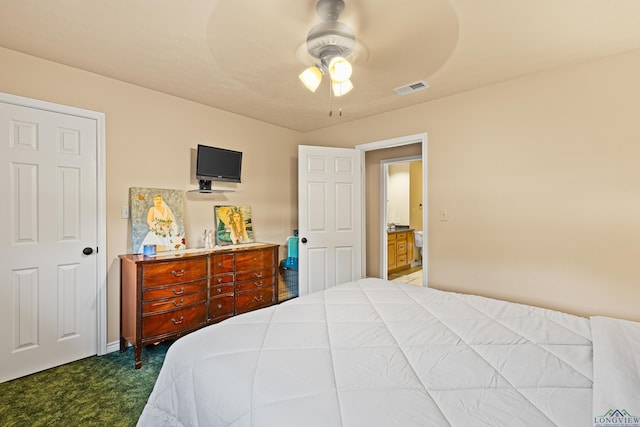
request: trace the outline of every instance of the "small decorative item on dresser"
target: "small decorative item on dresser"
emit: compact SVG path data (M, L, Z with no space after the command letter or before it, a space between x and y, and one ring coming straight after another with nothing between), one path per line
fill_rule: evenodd
M143 255L146 256L155 256L156 254L156 245L144 245L143 248Z

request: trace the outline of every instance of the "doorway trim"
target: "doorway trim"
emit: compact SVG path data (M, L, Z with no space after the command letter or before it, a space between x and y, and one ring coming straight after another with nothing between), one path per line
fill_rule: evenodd
M366 212L366 190L365 161L365 152L370 151L420 143L421 145L423 186L422 187L423 211L422 217L423 223L423 287L428 286L428 211L427 184L427 133L420 133L418 134L410 135L368 143L356 145L355 149L360 150L362 168L361 172L362 176L362 204L363 212ZM366 248L366 221L362 221L362 236L363 248ZM362 260L363 278L366 274L366 250L362 250ZM380 217L380 222L381 233L386 232L386 224L383 224L384 218ZM387 271L386 265L381 263L380 273ZM386 252L381 247L381 259L385 256ZM386 256L383 260L386 262Z
M103 113L26 97L0 92L0 101L8 104L87 118L96 121L96 180L97 214L96 223L97 227L96 258L96 323L97 355L103 355L107 353L107 277L106 260L107 256L106 235L106 189L105 130L105 114Z

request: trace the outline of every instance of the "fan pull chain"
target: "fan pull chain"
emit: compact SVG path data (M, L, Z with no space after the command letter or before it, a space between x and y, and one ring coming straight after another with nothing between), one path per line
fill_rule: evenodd
M333 94L332 89L330 84L329 87L329 117L332 117L333 115L332 102L333 98ZM339 104L340 102L338 113L339 117L342 117L343 113L341 104L341 100L339 100Z

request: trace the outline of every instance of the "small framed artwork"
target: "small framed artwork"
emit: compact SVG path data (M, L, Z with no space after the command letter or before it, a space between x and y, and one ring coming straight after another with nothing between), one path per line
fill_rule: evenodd
M216 244L220 246L251 243L254 242L251 212L250 206L214 206L216 226Z
M148 249L154 249L154 252L173 251L187 248L184 229L183 191L167 189L132 187L130 191L130 206L132 253L148 253Z

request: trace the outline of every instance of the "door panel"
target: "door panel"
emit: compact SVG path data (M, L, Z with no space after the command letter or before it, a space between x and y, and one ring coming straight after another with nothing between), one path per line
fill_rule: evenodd
M299 146L299 285L300 295L329 288L338 284L361 278L362 231L361 182L360 155L358 151L353 149L307 146Z

